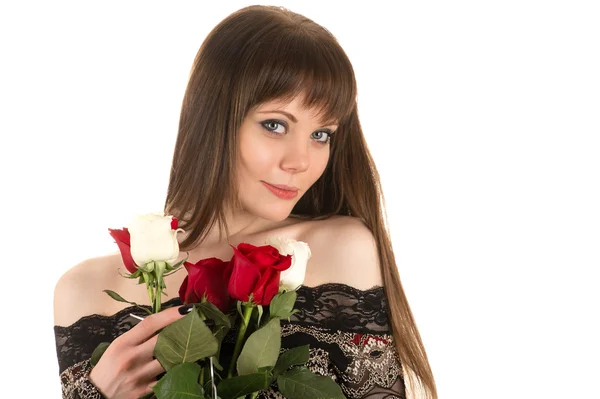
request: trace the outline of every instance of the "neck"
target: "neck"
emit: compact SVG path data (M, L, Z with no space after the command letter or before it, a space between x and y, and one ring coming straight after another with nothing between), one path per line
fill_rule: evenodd
M248 237L285 225L290 222L286 219L279 221L275 221L262 218L244 210L227 210L225 214L225 224L228 230L222 229L217 222L208 232L201 245L204 246L215 246L221 244L229 244L238 241L243 241ZM189 235L187 231L179 236L180 243Z

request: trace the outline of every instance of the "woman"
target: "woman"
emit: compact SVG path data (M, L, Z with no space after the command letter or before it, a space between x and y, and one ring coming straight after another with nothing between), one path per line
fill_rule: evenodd
M290 337L284 343L310 342L312 352L308 365L314 373L334 376L347 397L438 397L427 357L401 285L383 215L382 195L377 172L362 133L356 104L357 90L353 69L343 49L327 30L303 16L278 7L252 6L233 13L214 28L200 48L193 65L183 102L164 213L176 216L186 233L180 240L181 260L189 253L189 262L210 257L231 259L232 247L242 242L263 246L266 236L283 236L306 242L312 251L303 286L299 289L296 307L303 310L281 329ZM110 299L102 290L111 288L136 303L148 303L145 287L120 277L116 270L124 265L119 254L87 260L66 272L55 289L55 330L64 397L136 398L148 393L163 369L152 357L156 331L181 317L175 305L180 305L177 291L186 273L176 273L166 278L167 309L136 325L126 317L132 310ZM98 342L113 341L93 370L88 359ZM281 397L274 386L258 397Z

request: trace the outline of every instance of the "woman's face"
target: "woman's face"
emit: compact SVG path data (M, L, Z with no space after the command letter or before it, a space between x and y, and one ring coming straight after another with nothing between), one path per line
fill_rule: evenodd
M248 113L242 124L239 133L237 160L237 178L241 203L246 211L256 216L273 221L281 221L287 218L298 201L319 178L325 170L328 161L330 150L329 140L331 132L335 132L338 126L335 121L323 125L319 123L315 110L301 108L300 98L296 97L291 103L287 104L276 100L262 104ZM271 185L283 185L292 191L278 190Z

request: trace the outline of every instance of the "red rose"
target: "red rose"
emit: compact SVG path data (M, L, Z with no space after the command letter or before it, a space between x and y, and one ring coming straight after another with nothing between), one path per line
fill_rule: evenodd
M259 247L245 243L240 243L237 249L232 246L234 250L234 255L231 261L232 269L228 284L228 290L231 297L238 300L247 301L252 293L254 303L260 305L268 305L279 289L280 272L288 269L291 265L291 255L281 255L277 249L270 245L261 246Z
M136 272L138 267L135 263L133 259L131 254L130 241L130 236L129 232L127 228L119 229L109 229L109 233L113 238L117 244L121 253L122 259L124 264L128 271L132 274Z
M207 300L219 308L222 312L227 312L231 302L227 288L227 283L231 268L228 263L214 257L212 258L203 259L194 264L184 261L184 265L188 273L181 286L179 292L180 299L187 304L201 302L202 297L206 294Z

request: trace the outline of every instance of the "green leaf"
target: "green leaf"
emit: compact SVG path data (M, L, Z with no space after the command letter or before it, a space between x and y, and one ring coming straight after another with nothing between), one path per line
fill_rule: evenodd
M222 345L221 344L225 336L226 336L230 329L225 326L217 326L214 331L213 334L215 337L218 343L218 349L217 353L213 357L213 361L215 366L218 370L222 371L223 369L218 360L220 358L220 354Z
M260 373L266 372L272 376L272 375L271 371L273 370L273 366L263 366L265 367L260 367L257 372Z
M185 262L189 259L189 252L187 257L186 255L186 258L180 261L173 265L168 265L170 266L172 270L177 269Z
M273 318L277 317L284 319L289 317L292 313L293 309L297 296L296 291L288 291L281 294L277 294L272 300L270 304L270 317Z
M296 365L302 365L306 363L309 359L310 352L309 351L309 345L308 344L301 346L292 348L288 350L280 355L274 368L272 372L276 375L283 373L290 367Z
M263 306L261 305L257 305L258 313L258 317L257 321L256 328L259 328L260 327L260 323L263 313Z
M165 374L152 389L158 398L163 399L190 399L195 398L204 399L204 392L202 387L198 382L199 376L202 368L197 364L193 363L183 363L174 367Z
M220 309L210 302L206 301L195 305L203 312L205 316L214 321L216 325L223 325L231 329L231 324L230 320Z
M223 368L220 364L217 357L213 356L210 357L213 359L213 367L220 371L223 371ZM207 364L209 368L210 366L210 360L207 360Z
M236 304L239 315L243 318L242 303L239 299Z
M289 399L345 399L340 387L331 377L325 376L320 376L313 373L305 367L297 367L277 377L277 384L279 389L284 396Z
M103 290L103 292L105 292L114 299L120 302L124 302L133 305L146 312L150 315L154 313L151 311L141 305L137 304L138 303L128 301L115 292L110 290Z
M145 311L146 312L150 315L154 314L153 313L152 311L146 308L141 306L142 305L137 305L138 308Z
M152 286L154 283L154 275L144 271L142 271L142 276L146 284L147 285Z
M223 399L234 399L244 395L268 388L272 381L268 373L262 372L264 373L254 373L221 380L217 387L218 396Z
M177 272L182 269L184 268L175 268L177 269L172 269L172 270L164 274L163 277L169 276Z
M131 273L124 274L119 271L118 272L122 277L132 279L137 278L141 275L141 271L138 269L137 268L135 272L130 274Z
M206 398L211 398L213 397L212 392L212 386L210 378L205 377L205 381L203 385L203 388L206 393ZM219 399L218 395L217 394L217 399ZM205 371L203 370L203 372L207 372Z
M279 354L281 343L281 333L280 320L276 318L269 321L266 325L252 333L248 338L244 345L237 362L237 367L238 375L243 375L256 373L260 367L271 366L275 366Z
M294 314L300 312L300 310L298 309L293 309L293 311L289 314L287 318L288 322L290 321L290 317Z
M184 317L170 324L159 333L157 342L154 351L154 355L159 361L164 368L168 371L178 364L186 362L193 362L216 354L218 349L218 343L212 332L201 319L197 312L193 311Z
M131 304L137 306L138 306L138 304L134 302L129 301L125 299L117 293L111 290L103 290L103 292L107 293L110 297L117 301Z
M102 342L95 348L91 356L90 363L92 367L96 366L101 357L106 350L110 344L110 342Z
M216 327L214 332L213 334L220 344L224 341L223 340L230 330L230 329L225 326L220 326Z

